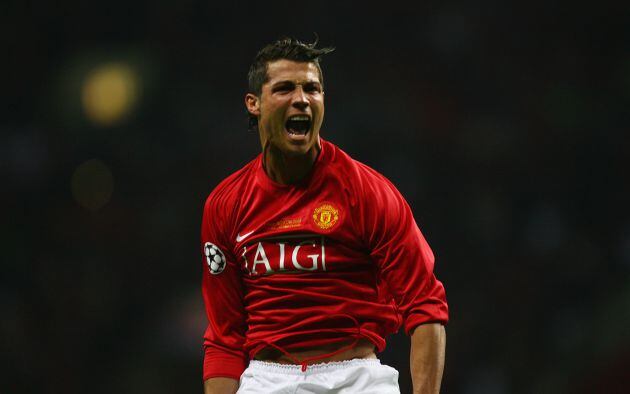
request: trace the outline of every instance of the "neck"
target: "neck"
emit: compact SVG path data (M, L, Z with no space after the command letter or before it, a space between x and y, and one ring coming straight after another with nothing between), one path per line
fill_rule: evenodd
M294 156L289 156L269 145L263 152L263 162L266 173L272 180L280 184L288 185L297 183L309 174L320 152L320 148L316 145L304 155Z

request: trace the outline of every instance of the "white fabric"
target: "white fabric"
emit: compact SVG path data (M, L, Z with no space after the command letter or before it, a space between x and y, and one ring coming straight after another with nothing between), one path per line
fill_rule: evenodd
M308 366L305 372L301 372L301 365L289 365L252 360L241 376L238 394L350 394L354 393L369 394L400 394L398 383L398 371L391 367L381 364L379 359L355 359L346 361L317 364Z

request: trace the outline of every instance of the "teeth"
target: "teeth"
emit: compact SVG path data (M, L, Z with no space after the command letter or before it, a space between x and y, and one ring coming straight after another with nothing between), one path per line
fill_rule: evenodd
M292 116L288 119L295 121L308 121L311 119L307 116L297 115L296 116Z

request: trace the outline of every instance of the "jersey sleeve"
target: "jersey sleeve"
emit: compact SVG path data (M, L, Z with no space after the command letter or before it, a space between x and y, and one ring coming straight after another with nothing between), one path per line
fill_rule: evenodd
M245 368L247 361L246 354L243 347L246 328L246 324L243 300L243 289L239 269L230 247L228 225L227 221L224 217L226 211L225 206L217 197L211 194L205 204L202 221L201 238L202 258L203 264L202 293L208 320L208 325L204 335L204 346L203 380L215 377L228 377L238 380Z
M384 281L402 317L405 331L409 334L414 328L421 324L435 322L446 324L448 320L448 309L444 286L434 275L434 256L432 251L416 223L409 205L394 185L382 176L378 176L366 185L363 197L362 222L365 238L371 257L377 264L381 280Z

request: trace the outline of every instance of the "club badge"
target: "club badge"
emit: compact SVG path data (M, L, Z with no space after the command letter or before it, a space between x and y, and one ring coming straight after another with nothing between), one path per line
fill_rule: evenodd
M339 215L339 210L329 203L322 203L319 207L315 208L312 216L314 222L316 226L323 230L329 230L338 223Z

